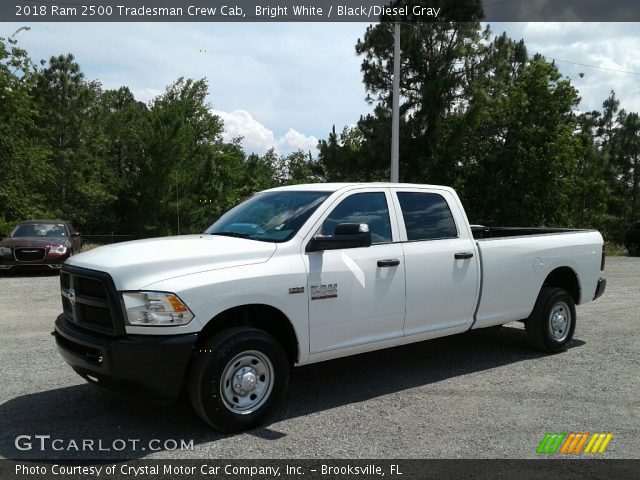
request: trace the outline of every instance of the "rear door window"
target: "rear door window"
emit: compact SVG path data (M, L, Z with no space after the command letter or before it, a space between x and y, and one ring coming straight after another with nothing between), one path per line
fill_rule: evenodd
M397 196L399 201L404 219L408 241L431 240L453 238L457 238L458 234L454 219L450 209L444 197L436 193L422 192L397 192Z

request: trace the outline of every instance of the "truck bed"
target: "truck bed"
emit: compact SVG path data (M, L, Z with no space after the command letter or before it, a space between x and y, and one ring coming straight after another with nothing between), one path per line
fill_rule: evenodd
M490 228L479 226L472 226L480 258L481 272L480 300L476 314L475 329L510 321L524 319L528 317L546 277L557 268L562 268L579 280L576 304L586 303L593 299L600 273L602 250L602 238L598 231L592 230L537 228Z

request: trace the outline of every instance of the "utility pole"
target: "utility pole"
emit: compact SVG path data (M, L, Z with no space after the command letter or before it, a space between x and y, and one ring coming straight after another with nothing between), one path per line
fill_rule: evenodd
M400 73L400 23L396 22L394 25L394 51L393 78L392 121L391 163L391 182L395 183L399 182L399 95Z

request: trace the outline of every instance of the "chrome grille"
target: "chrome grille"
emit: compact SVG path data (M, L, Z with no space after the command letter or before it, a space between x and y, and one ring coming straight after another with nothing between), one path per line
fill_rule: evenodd
M38 262L44 260L46 253L45 248L27 247L18 247L14 249L14 256L17 261L28 262Z

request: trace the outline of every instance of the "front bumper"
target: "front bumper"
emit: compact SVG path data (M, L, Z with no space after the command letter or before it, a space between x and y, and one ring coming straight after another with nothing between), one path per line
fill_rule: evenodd
M602 296L605 291L607 282L605 278L600 278L598 281L597 287L594 296L593 300L595 300Z
M15 258L0 257L0 271L17 270L27 270L46 269L59 271L64 263L70 256L68 252L62 255L47 253L44 258L36 261L22 261Z
M67 363L80 375L88 381L113 391L143 399L169 404L175 401L179 393L197 338L197 334L169 335L128 335L116 338L88 332L73 325L61 314L56 321L54 334L59 351Z

